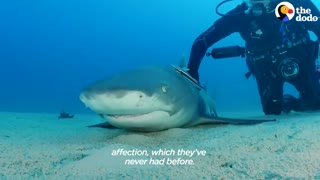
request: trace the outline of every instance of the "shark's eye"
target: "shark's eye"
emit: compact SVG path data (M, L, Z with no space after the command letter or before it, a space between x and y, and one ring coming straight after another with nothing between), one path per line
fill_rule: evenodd
M165 93L168 91L168 86L164 85L163 84L161 88L164 94Z

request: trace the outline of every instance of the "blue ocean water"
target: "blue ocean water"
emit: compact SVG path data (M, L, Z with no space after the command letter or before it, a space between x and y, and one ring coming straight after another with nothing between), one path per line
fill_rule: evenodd
M188 58L193 41L201 33L209 27L219 17L215 12L215 8L219 1L206 0L200 1L191 0L161 1L132 0L117 1L95 0L53 0L43 1L37 0L31 1L13 0L0 2L0 59L0 111L59 112L63 109L72 113L89 112L79 100L79 95L83 87L96 80L122 71L147 65L160 64L177 64L183 54ZM243 76L247 71L244 59L236 58L215 61L209 57L205 57L200 69L200 77L203 84L207 81L209 90L216 100L218 110L243 110L261 107L254 78L247 79ZM234 34L212 46L215 47L244 44L238 34ZM225 11L240 3L239 1L229 3L222 7L220 11ZM295 91L289 88L289 91Z
M188 60L192 44L195 38L220 17L215 12L215 7L220 1L208 0L182 0L168 1L126 0L122 1L108 0L40 0L26 1L20 0L0 1L0 158L0 179L29 179L43 177L54 179L84 175L101 179L148 177L181 177L186 175L190 178L206 177L229 178L268 179L274 178L309 179L320 179L319 166L319 113L298 113L291 116L279 116L276 123L266 123L255 126L221 126L206 128L201 127L184 129L177 128L161 132L144 134L127 132L116 129L87 128L87 126L103 120L97 115L79 115L76 113L92 113L79 101L79 94L86 85L104 77L127 70L147 65L164 64L178 64L184 53ZM216 99L218 113L222 111L246 111L260 109L260 102L254 78L247 79L243 76L247 71L244 59L233 58L216 61L206 56L200 68L201 84L208 83L209 94ZM146 169L141 166L135 169L122 164L122 157L111 157L111 152L120 148L156 150L162 148L207 150L208 156L194 157L195 166L156 166ZM244 44L238 34L234 34L212 46L217 47ZM57 121L56 115L39 113L58 113L63 109L77 116L77 121ZM238 4L242 0L236 0L222 7L220 11L224 12ZM7 113L1 111L35 112L37 113ZM285 86L287 92L296 93L292 87ZM320 0L316 4L320 8Z

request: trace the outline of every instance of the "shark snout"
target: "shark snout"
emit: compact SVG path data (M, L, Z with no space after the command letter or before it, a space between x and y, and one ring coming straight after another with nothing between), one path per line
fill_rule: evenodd
M86 100L90 99L95 98L98 96L108 98L115 98L119 99L124 97L125 96L129 93L129 91L121 90L108 90L101 92L97 91L93 91L87 90L89 91L85 91L80 94L80 99L82 100ZM139 96L143 96L142 94Z
M150 99L153 99L142 92L138 91L112 90L114 91L110 91L101 93L83 92L80 95L80 100L89 108L98 113L103 114L127 114L144 113L148 111L153 106L150 103Z

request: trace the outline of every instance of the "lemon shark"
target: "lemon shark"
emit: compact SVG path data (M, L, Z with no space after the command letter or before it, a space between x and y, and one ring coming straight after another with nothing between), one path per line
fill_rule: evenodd
M178 128L189 127L201 124L255 124L275 120L239 119L227 118L219 117L217 114L214 101L208 94L205 89L182 68L172 65L162 66L147 66L117 74L98 81L84 88L80 95L80 99L86 106L105 119L108 122L95 126L98 127L106 125L134 131L148 132L166 130L172 128Z

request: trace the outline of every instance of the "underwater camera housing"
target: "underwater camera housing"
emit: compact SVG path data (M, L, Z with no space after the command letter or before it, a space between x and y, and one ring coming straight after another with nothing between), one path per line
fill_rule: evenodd
M276 65L278 71L277 73L283 78L286 80L292 79L298 75L300 70L300 62L298 59L291 57L282 56L278 56L276 61L272 62ZM211 51L206 54L206 56L210 56L215 59L229 58L232 57L245 57L246 51L247 50L243 47L237 46L230 46L226 47L214 48ZM247 79L251 75L247 74L246 74ZM280 54L284 55L287 53L277 53Z
M299 62L298 59L290 57L291 58L286 58L280 61L280 62L278 66L278 72L284 79L288 80L293 78L297 76L300 70Z
M277 72L279 76L280 76L285 80L289 80L294 78L299 74L300 70L300 63L299 59L295 58L288 54L287 48L283 47L284 48L276 48L271 54L271 58L273 63L275 63L275 67L277 68Z

